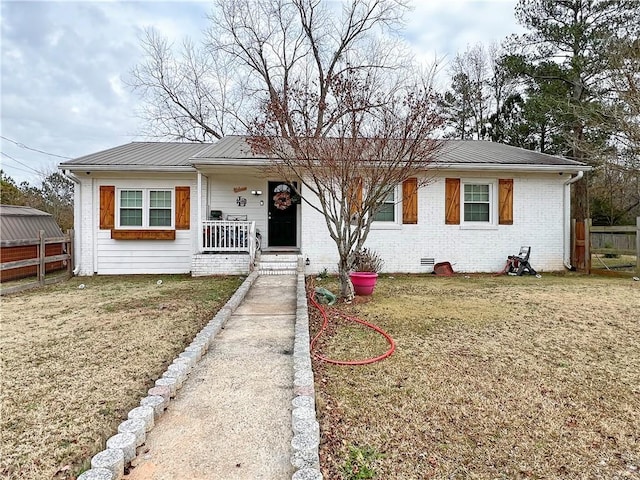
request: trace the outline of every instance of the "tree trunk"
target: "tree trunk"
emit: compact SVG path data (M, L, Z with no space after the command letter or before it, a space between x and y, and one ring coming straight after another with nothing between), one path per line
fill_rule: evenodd
M344 300L349 301L354 298L355 295L353 286L349 276L349 270L346 259L341 259L338 265L339 269L340 291L340 295Z
M576 219L576 221L584 221L584 219L589 217L588 192L586 180L584 178L573 185L572 211L572 218Z
M587 218L590 218L588 192L588 185L586 177L573 185L572 212L572 217L578 221L583 221ZM583 147L583 125L578 121L574 126L574 130L573 139L574 145L572 149L572 159L582 162L587 162L587 155Z

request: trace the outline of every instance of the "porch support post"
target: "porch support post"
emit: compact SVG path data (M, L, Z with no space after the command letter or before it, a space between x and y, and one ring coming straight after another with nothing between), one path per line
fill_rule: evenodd
M197 227L196 232L198 244L198 253L201 253L203 250L202 219L202 175L199 170L197 173Z

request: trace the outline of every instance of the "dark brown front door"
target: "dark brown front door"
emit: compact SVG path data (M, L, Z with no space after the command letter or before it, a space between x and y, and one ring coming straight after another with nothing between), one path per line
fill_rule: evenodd
M284 182L269 182L268 211L268 246L273 247L296 247L297 219L297 208L296 195L294 189L289 185Z

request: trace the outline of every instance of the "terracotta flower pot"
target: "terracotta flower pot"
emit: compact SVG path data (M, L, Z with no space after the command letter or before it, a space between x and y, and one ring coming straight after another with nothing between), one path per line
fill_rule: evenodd
M352 283L354 287L355 294L362 296L367 296L372 294L377 281L378 274L374 272L353 272L349 274Z

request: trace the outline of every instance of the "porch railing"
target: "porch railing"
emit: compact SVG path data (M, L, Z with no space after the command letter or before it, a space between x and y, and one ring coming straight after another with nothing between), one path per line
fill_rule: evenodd
M214 220L210 221L203 221L203 252L248 252L253 260L255 256L256 250L256 231L255 222L249 221Z

